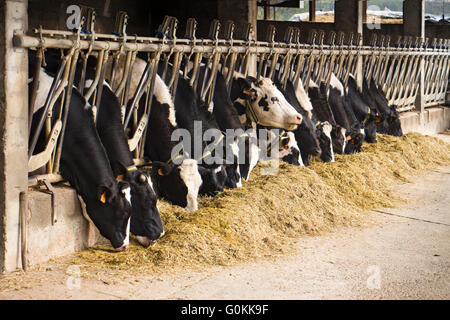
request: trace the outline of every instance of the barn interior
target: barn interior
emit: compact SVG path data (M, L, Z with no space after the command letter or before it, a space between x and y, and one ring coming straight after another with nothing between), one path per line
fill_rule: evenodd
M309 21L275 21L269 16L278 6L299 6L299 1L215 0L169 0L163 1L115 0L62 0L4 0L0 6L0 113L0 272L9 272L23 267L24 248L21 228L26 220L27 245L26 252L27 264L32 265L90 247L98 241L98 236L83 217L76 193L71 187L60 187L56 189L48 187L45 192L29 191L28 158L28 50L13 43L14 35L40 36L36 31L41 27L48 30L68 30L68 22L72 13L68 8L72 5L90 7L96 11L95 33L109 34L114 32L117 11L125 11L128 15L127 35L134 36L153 37L166 15L178 18L178 35L183 35L188 18L194 18L198 21L197 38L206 38L210 33L210 25L213 19L218 19L222 24L231 19L235 24L235 39L244 39L247 25L251 24L257 40L266 41L271 24L276 28L274 41L281 42L289 27L300 28L299 43L308 43L311 30L319 30L361 34L362 44L369 45L374 36L388 35L393 39L405 36L434 39L450 39L450 23L444 21L435 23L425 22L425 0L404 0L403 5L403 23L385 23L374 29L367 20L367 1L353 0L339 0L334 3L334 22L316 22L316 0L309 1ZM416 131L429 134L448 129L450 122L450 109L444 105L450 101L449 95L434 105L427 104L423 93L420 89L413 107L400 114L404 132ZM356 67L357 74L363 74L362 64ZM422 71L420 88L423 88L425 79ZM29 214L24 217L20 215L24 210ZM27 193L27 203L21 200ZM264 14L258 19L258 10Z

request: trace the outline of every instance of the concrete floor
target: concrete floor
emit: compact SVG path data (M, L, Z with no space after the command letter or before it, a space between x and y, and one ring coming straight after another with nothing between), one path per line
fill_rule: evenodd
M18 290L2 288L0 279L0 299L450 299L450 167L441 167L414 180L418 183L399 185L398 191L410 201L403 208L367 212L368 219L376 225L366 228L341 228L325 236L303 238L298 241L295 254L273 260L242 264L231 267L217 267L201 272L185 272L176 275L158 276L142 275L115 282L73 278L55 264L26 276L35 279ZM9 275L9 283L21 275Z

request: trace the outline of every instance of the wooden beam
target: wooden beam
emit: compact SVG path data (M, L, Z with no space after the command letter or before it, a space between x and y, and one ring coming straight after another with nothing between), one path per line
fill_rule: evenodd
M316 21L316 0L310 0L309 3L309 21L313 22Z
M367 0L363 0L363 10L362 8L363 12L362 18L363 20L363 24L367 22Z

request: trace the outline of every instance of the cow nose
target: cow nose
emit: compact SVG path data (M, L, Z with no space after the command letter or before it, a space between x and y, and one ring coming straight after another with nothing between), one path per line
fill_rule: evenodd
M294 123L299 124L302 122L302 117L299 113L296 117L296 122Z
M125 244L121 246L121 247L115 250L119 251L123 251L127 249L128 248L128 244Z
M314 151L315 152L314 155L316 156L320 156L321 155L321 151L323 151L319 148Z

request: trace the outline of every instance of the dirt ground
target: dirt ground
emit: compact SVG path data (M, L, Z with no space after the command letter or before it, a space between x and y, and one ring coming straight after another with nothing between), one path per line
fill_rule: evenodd
M95 279L80 277L76 266L66 267L54 262L41 266L40 270L29 271L26 275L19 272L0 277L0 299L450 299L450 167L441 167L414 179L415 183L406 183L398 186L398 192L409 201L403 207L367 212L368 220L373 223L371 227L361 228L338 228L335 232L322 236L300 238L297 243L295 253L275 259L242 264L230 267L217 267L198 272L189 270L162 276L145 275L127 277L116 280L111 278Z

